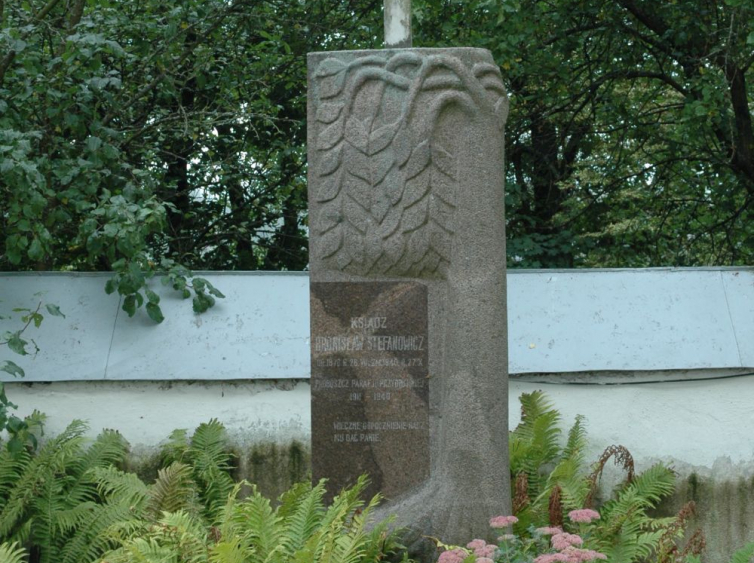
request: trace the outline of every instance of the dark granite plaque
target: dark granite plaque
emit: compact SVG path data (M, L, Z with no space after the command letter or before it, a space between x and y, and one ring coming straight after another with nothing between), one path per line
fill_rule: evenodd
M361 474L368 473L371 482L367 496L380 492L389 499L425 482L429 475L428 353L427 288L419 282L311 282L312 424L312 457L313 479L328 478L331 494L353 484Z

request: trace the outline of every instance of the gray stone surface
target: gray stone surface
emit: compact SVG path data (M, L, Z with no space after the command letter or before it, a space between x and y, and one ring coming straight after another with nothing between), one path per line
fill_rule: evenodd
M353 484L362 473L370 474L370 484L364 494L370 497L379 492L388 499L395 498L423 483L429 475L428 357L427 288L418 282L405 282L313 283L311 287L311 326L312 368L311 391L312 417L312 450L318 453L312 463L313 479L328 478L328 490L331 494Z
M475 537L492 537L488 518L510 512L507 442L507 326L505 301L504 158L503 128L509 106L499 71L487 50L464 48L313 53L309 55L308 133L311 282L363 282L408 280L423 284L427 288L429 338L430 478L385 505L384 513L396 513L399 524L410 526L418 538L427 533L450 543L466 542Z

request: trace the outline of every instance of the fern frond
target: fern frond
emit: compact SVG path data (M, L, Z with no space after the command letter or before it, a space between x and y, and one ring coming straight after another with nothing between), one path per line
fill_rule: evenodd
M168 439L167 443L163 445L160 452L162 464L167 466L175 462L184 462L184 457L189 447L188 431L185 429L177 429L172 431Z
M315 487L305 484L291 488L290 495L281 497L283 503L277 512L284 521L285 531L282 536L281 543L285 546L287 554L292 554L302 548L319 524L325 511L323 499L325 492L325 481L321 480Z
M196 511L197 492L192 477L192 470L190 466L179 462L175 462L169 466L158 471L158 476L154 484L149 487L149 498L146 512L156 517L163 512L176 512L183 509L191 511Z
M95 467L88 471L90 477L95 484L101 497L111 503L119 503L131 506L138 512L144 508L149 497L149 489L136 474L121 471L112 467Z
M255 560L265 561L269 556L281 543L283 531L282 526L282 518L278 516L272 508L269 500L262 496L254 485L251 494L240 504L235 512L235 521L243 525L247 532L249 545L255 553Z
M216 519L218 510L224 505L228 496L233 489L234 483L229 473L231 457L225 428L218 420L212 419L209 423L201 424L195 431L191 439L190 446L185 456L193 468L194 479L197 484L207 518L212 522Z
M115 526L128 520L133 517L132 511L128 505L119 503L99 505L93 504L90 510L82 514L74 529L74 533L56 555L56 563L89 563L94 561L115 545L114 537L107 532Z
M546 483L546 479L541 470L543 466L555 462L561 455L561 449L559 445L561 431L558 425L561 416L541 391L521 395L520 400L522 407L522 419L520 423L509 435L509 448L510 468L512 475L517 475L523 472L528 476L530 497L535 497L542 493Z
M604 519L606 514L615 513L627 513L631 510L641 509L642 510L656 506L661 500L675 490L675 473L669 468L661 464L656 464L634 478L632 482L625 485L618 493L616 499L606 502L603 506L601 511Z
M574 424L569 430L566 445L562 453L562 457L566 459L573 459L577 464L581 465L584 460L584 453L587 447L587 434L583 415L577 415Z
M107 553L105 557L101 560L101 563L176 563L176 558L175 549L171 546L162 546L158 541L153 538L135 538L126 545L116 550Z
M27 552L16 543L8 544L10 543L2 543L0 546L0 562L5 563L26 563Z
M209 559L210 563L248 563L250 554L248 547L244 545L239 537L232 537L218 543L210 548L210 552Z
M512 433L530 440L532 436L533 425L536 420L542 416L547 414L555 413L557 417L555 422L559 422L560 416L554 408L554 405L547 399L545 394L540 389L531 393L524 393L520 397L522 420Z
M754 556L754 542L751 542L735 552L732 557L731 563L750 563L751 558Z
M67 468L67 472L73 479L67 488L66 503L70 506L89 500L95 500L96 489L89 473L93 468L107 467L121 464L125 459L129 447L127 441L117 431L105 430L100 434L81 456L74 460Z
M7 537L19 523L38 493L39 487L54 480L57 473L63 472L68 462L81 454L83 442L83 435L87 428L86 424L81 421L73 421L63 433L48 442L42 447L37 455L26 464L0 514L0 537Z
M10 495L10 492L15 488L20 477L23 473L25 468L30 462L32 458L30 454L26 450L13 454L7 450L7 447L0 449L0 504L4 504Z

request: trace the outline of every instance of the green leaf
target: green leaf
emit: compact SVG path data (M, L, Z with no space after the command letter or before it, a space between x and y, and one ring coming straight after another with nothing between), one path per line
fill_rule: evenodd
M214 299L210 296L202 292L196 294L193 300L193 309L195 313L201 313L205 312L215 304Z
M26 355L28 354L24 347L29 343L21 338L21 331L16 331L18 332L13 333L7 342L7 344L10 350L20 355Z
M102 145L102 140L95 136L91 136L87 138L86 145L87 150L91 152L96 152Z
M41 260L44 255L44 252L40 241L36 238L34 238L27 252L30 259L36 261Z
M133 317L136 311L136 298L134 294L131 294L126 296L123 302L122 309L124 311L128 314L129 317Z
M49 314L51 315L65 318L65 316L60 310L58 306L54 304L46 304L46 308Z
M0 367L0 371L3 371L15 377L24 377L25 373L23 369L12 361L6 360Z
M225 298L225 295L208 282L207 283L207 288L210 294L216 297L221 298Z
M115 292L116 291L118 287L118 283L115 278L111 278L106 282L105 287L105 291L107 294L111 294Z
M149 302L146 306L146 310L148 315L154 322L159 323L163 323L164 317L160 308L159 305L153 302Z
M156 305L160 303L160 297L153 291L147 288L145 291L149 303L154 304Z
M23 449L23 442L17 436L13 436L7 443L6 447L8 451L12 454L16 454L20 453Z

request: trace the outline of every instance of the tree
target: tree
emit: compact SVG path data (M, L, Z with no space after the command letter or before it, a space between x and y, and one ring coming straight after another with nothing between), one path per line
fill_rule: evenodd
M189 269L301 269L306 267L305 56L307 51L380 47L380 2L376 0L210 1L114 3L107 0L31 0L0 4L0 269L113 270L117 273L107 290L121 292L129 315L148 302L154 319L162 318L154 295L144 291L158 273L203 311L215 297L206 285L195 289L188 276ZM501 66L511 97L507 168L509 265L528 267L704 265L751 263L754 245L751 98L754 7L742 0L652 3L645 0L545 1L525 0L414 0L416 46L464 45L490 48Z
M754 48L754 6L740 0L656 3L642 0L558 1L512 0L465 2L427 0L418 5L416 39L424 44L464 44L488 47L502 66L512 100L507 132L509 265L530 267L703 265L748 264L754 257L754 231L751 208L754 197L754 138L751 125Z
M124 295L123 307L131 316L144 302L153 320L162 319L157 295L149 289L150 278L159 274L185 296L194 295L194 309L203 311L221 294L208 283L190 283L188 268L235 269L302 269L307 265L305 194L305 53L320 46L347 47L371 33L359 20L377 5L377 1L348 2L214 1L114 3L107 0L34 0L5 5L1 11L0 64L0 269L114 270L116 274L106 288ZM331 31L347 21L351 35L336 38Z

